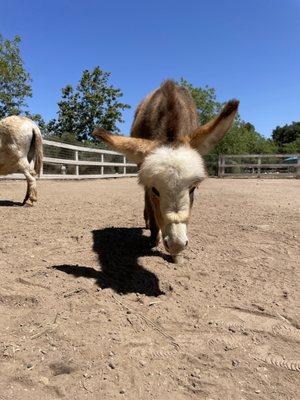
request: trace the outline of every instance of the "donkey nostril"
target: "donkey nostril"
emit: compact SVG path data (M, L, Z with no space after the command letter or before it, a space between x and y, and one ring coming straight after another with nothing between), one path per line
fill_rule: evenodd
M188 243L188 239L185 243L185 247L187 247Z

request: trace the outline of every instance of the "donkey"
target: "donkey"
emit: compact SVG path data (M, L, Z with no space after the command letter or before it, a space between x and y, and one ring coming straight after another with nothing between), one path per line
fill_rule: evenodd
M36 174L40 175L42 166L43 154L42 136L39 128L33 121L26 117L20 116L11 116L0 120L0 175L5 175L17 172L21 172L25 175L27 182L27 191L24 199L22 205L29 204L33 204L33 202L37 201ZM29 165L33 159L34 161L34 169Z
M152 241L154 246L159 243L161 233L166 251L170 253L176 261L176 257L188 244L187 227L194 198L194 191L206 176L202 155L207 154L223 137L231 127L238 109L239 100L231 100L224 107L219 115L205 125L199 126L198 117L196 106L188 90L172 81L167 80L157 89L151 93L141 102L137 108L131 130L131 137L127 137L115 135L99 127L95 128L93 135L101 139L113 148L138 164L139 168L139 183L143 185L145 190L145 202L144 215L146 226L150 228Z

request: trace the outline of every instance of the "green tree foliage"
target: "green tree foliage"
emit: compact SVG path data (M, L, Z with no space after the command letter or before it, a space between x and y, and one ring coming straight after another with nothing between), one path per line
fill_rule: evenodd
M41 131L44 136L46 135L48 131L48 127L47 124L43 118L41 114L31 114L30 112L26 111L24 112L25 116L29 118L35 122L39 127Z
M273 141L266 139L256 131L252 124L250 124L243 122L237 121L230 130L225 136L222 141L218 143L216 147L212 150L211 154L266 154L273 153L277 151L277 147Z
M300 122L292 122L291 124L287 124L282 127L278 126L274 129L272 133L272 137L274 141L279 147L279 151L285 153L300 153Z
M179 82L180 85L183 86L189 90L196 104L197 109L199 117L199 120L201 125L206 123L210 120L219 112L221 108L221 104L216 99L216 92L214 88L209 88L207 85L203 88L199 87L195 87L186 80L182 78Z
M68 85L62 89L62 97L58 104L59 109L57 119L49 122L48 130L61 136L66 132L73 134L79 140L87 139L96 125L100 125L110 131L118 131L117 123L123 122L122 115L122 111L130 107L118 100L123 95L121 91L108 83L110 73L102 71L98 66L91 71L87 70L83 71L82 77L75 89L70 85Z
M15 114L19 114L22 112L23 108L27 106L25 99L32 96L31 83L30 75L26 71L24 67L20 52L20 44L21 40L19 36L15 36L13 40L4 39L2 35L0 35L0 118Z
M295 141L285 144L279 148L280 152L289 154L296 153L300 153L300 138L298 137Z

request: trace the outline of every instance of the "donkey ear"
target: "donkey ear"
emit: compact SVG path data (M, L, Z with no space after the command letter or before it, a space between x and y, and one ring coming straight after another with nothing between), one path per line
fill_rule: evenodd
M211 121L204 125L196 129L190 136L190 142L191 146L197 150L200 154L205 155L222 139L226 132L230 129L232 125L238 109L239 101L237 100L230 100L224 107L219 115Z
M106 143L115 150L122 153L131 160L137 164L141 164L146 156L156 145L156 143L150 140L144 139L121 136L113 134L100 127L96 127L92 134L92 136L102 139Z

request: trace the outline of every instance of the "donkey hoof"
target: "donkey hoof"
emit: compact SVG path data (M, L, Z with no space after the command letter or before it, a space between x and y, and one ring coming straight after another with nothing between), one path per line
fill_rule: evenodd
M29 201L33 204L35 202L37 202L37 197L34 195L29 197Z
M22 203L22 206L27 207L33 207L33 203L29 200L28 200L24 203Z

